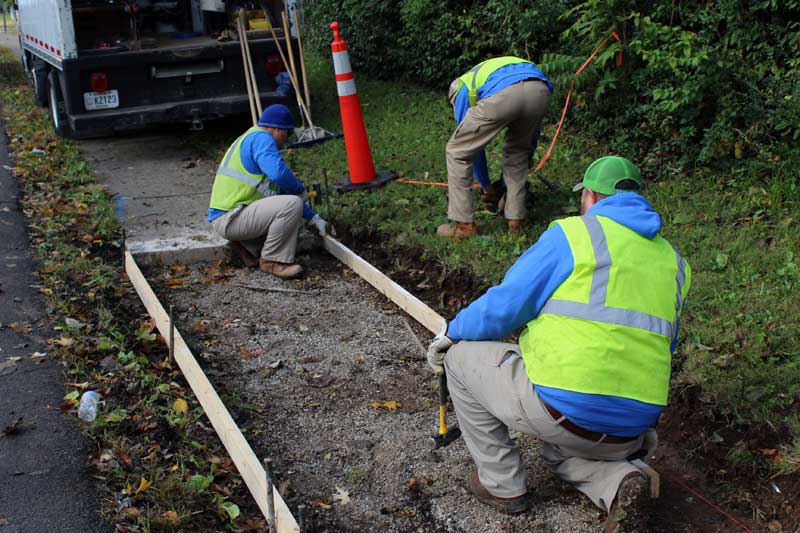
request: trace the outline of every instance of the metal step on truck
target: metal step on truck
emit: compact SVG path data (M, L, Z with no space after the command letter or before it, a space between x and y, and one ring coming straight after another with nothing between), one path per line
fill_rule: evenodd
M260 97L263 104L279 103L290 104L296 100L270 26L286 54L286 39L282 30L281 13L286 10L290 21L298 0L22 0L16 0L20 46L23 65L32 80L37 103L49 107L53 128L61 136L73 138L99 137L166 123L185 123L192 129L202 129L204 121L249 111L244 65L237 29L240 10L246 10L247 38ZM292 26L287 33L295 55L299 54L296 29Z

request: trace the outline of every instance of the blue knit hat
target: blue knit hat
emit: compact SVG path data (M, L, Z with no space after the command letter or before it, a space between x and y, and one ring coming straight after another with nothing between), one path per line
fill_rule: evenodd
M273 104L264 109L258 122L258 126L267 127L271 127L280 129L293 130L295 126L294 118L290 110L285 105L279 104Z

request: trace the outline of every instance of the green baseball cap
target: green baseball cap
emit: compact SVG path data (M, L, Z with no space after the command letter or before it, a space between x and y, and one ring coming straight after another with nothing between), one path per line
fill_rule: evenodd
M610 196L615 194L617 184L625 180L631 180L637 183L641 189L643 184L639 170L632 162L625 158L616 156L606 156L593 161L585 172L582 181L574 186L572 190L576 192L586 188L606 196Z

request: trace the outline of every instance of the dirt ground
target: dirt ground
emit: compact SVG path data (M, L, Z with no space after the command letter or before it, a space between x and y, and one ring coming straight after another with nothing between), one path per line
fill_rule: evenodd
M194 344L194 351L216 385L221 384L233 402L226 400L258 456L272 456L290 508L304 503L308 531L454 531L527 531L584 532L597 531L602 517L590 502L550 474L537 459L538 442L526 436L517 437L528 463L530 493L534 494L532 513L511 519L475 502L465 489L472 463L462 440L433 453L426 448L426 439L436 430L436 382L425 361L420 346L404 322L412 320L344 266L320 251L299 257L311 270L304 280L288 282L254 271L205 264L189 267L186 272L167 269L148 273L153 285L163 282L160 297L165 304L174 304L177 327ZM312 294L254 290L241 285L308 291ZM184 280L181 285L166 285L177 276ZM430 340L416 325L422 344ZM457 423L452 410L448 420Z
M304 280L283 281L259 272L218 263L147 270L146 274L164 304L174 306L176 322L258 456L274 458L279 486L296 517L298 506L303 505L308 532L384 531L389 532L600 532L604 516L584 497L551 474L538 459L538 441L526 435L514 436L524 451L533 510L524 516L506 517L476 502L466 488L472 462L462 440L433 453L426 448L426 439L436 431L437 401L436 382L421 352L432 336L345 266L326 254L304 229L299 259L309 270ZM651 516L647 532L741 531L677 484L676 479L708 495L702 472L693 469L681 452L662 445L660 458L652 464L662 473L662 496ZM458 423L452 409L448 414L450 424Z

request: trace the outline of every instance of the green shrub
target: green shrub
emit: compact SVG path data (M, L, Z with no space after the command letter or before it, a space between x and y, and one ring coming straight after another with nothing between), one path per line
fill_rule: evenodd
M475 64L488 58L503 55L518 55L535 61L548 46L557 43L559 33L567 26L558 18L568 6L568 2L533 3L520 0L452 0L444 2L431 2L427 0L343 0L310 0L305 5L308 40L315 49L325 56L330 54L331 33L327 26L334 18L342 25L342 36L347 42L353 66L375 77L412 80L418 84L443 86Z

